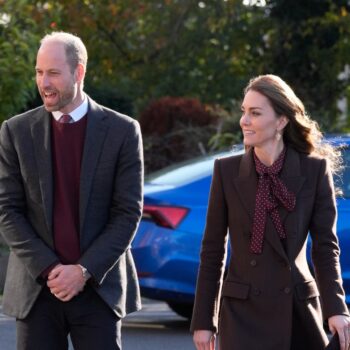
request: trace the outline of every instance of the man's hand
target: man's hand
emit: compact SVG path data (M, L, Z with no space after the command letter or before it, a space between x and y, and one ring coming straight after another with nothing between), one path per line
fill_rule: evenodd
M60 300L65 302L69 301L83 290L85 285L86 281L83 276L82 271L79 265L58 265L48 274L48 280L47 285L50 289L51 293Z

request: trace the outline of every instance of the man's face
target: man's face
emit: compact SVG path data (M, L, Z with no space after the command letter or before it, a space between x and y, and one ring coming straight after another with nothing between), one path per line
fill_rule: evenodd
M77 107L80 103L78 93L78 77L77 68L73 74L66 58L65 48L63 44L59 42L47 42L40 47L37 55L36 70L36 80L37 86L46 110L50 112L59 110L65 113L69 113Z

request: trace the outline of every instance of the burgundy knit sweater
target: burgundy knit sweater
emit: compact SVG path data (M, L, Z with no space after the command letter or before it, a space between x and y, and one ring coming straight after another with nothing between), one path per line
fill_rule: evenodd
M54 186L53 217L53 228L55 249L61 263L66 264L73 264L77 262L80 257L80 251L79 232L80 228L79 221L79 197L80 175L81 165L84 143L87 120L86 116L76 122L65 124L58 122L52 117L52 148L53 170Z

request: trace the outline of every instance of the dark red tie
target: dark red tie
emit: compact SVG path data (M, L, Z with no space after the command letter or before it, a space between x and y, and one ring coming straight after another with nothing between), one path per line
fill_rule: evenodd
M286 234L277 208L281 205L289 211L294 210L296 199L294 193L289 192L285 185L278 176L282 168L284 161L286 150L285 148L276 161L269 167L266 166L254 155L256 170L259 176L257 191L251 242L250 248L252 253L259 254L262 252L267 215L269 215L281 239L286 238Z
M64 124L69 123L71 123L73 121L72 117L68 114L64 114L59 118L59 122Z

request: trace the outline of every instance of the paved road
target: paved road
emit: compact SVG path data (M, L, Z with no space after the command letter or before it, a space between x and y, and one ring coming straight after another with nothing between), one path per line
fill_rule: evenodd
M192 340L188 330L190 325L187 320L178 316L168 308L166 304L145 299L143 303L144 306L142 311L129 315L123 322L122 340L123 346L123 350L187 350L193 350ZM15 324L14 319L4 316L1 312L0 306L0 350L15 350Z
M189 324L188 320L177 315L169 309L167 305L163 303L150 303L146 301L143 311L129 315L123 323L123 350L177 350L193 350L194 348L189 330Z

